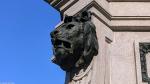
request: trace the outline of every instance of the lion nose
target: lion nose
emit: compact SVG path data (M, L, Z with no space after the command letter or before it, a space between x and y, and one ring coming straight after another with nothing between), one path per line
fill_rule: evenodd
M50 33L51 37L51 38L55 38L53 37L56 36L59 32L60 31L56 30Z

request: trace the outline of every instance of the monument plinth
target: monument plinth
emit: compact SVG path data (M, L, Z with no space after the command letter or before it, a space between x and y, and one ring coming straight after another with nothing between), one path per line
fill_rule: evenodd
M62 70L66 70L66 84L150 84L150 59L149 55L150 51L150 10L149 12L150 6L150 0L45 0L60 12L62 16L62 22L56 26L56 30L58 29L61 33L60 35L63 36L64 32L67 33L66 31L61 28L67 28L67 26L63 27L64 24L71 24L71 26L68 26L76 30L77 32L80 27L82 31L82 26L89 25L83 28L88 30L86 31L94 31L90 28L95 29L94 37L96 35L98 44L94 43L89 45L95 45L99 45L98 54L92 54L89 61L83 61L87 59L85 58L79 61L80 57L82 58L80 51L84 51L84 46L80 45L77 49L82 49L78 51L75 48L75 51L80 52L73 55L75 59L69 58L73 60L66 64L60 61L60 54L56 57L57 61L55 59L52 61L61 66ZM61 44L69 48L72 48L70 42L58 39L53 42L57 46ZM74 37L78 38L77 35L81 36L80 41L76 40L71 40L76 43L84 43L82 36L83 31L78 34L73 36L72 38L75 39ZM58 49L59 53L63 54L65 54L63 49ZM72 35L71 33L67 35ZM55 34L57 33L59 32L55 32ZM57 35L54 36L57 37ZM65 56L67 55L62 55Z

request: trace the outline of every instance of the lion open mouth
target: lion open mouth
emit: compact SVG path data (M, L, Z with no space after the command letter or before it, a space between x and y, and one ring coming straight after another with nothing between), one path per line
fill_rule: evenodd
M71 47L71 42L68 41L63 39L52 39L52 43L55 49L56 48L65 48L70 49Z

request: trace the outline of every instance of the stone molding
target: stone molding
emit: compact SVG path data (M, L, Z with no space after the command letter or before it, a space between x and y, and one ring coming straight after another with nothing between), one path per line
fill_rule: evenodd
M76 14L73 15L75 15L81 11L85 9L91 10L90 9L94 8L100 12L106 19L107 17L107 20L102 18L100 15L94 12L93 13L94 16L107 26L112 30L115 31L150 31L150 16L117 16L111 15L109 11L104 8L96 1L91 0L91 1L87 6L82 8L79 10L78 11ZM63 1L59 3L55 6L52 7L54 7L62 13L67 14L66 11L69 11L73 5L77 5L75 4L80 0L72 0L68 1L64 0ZM64 4L62 5L60 7L60 4ZM57 6L59 5L59 7L55 7ZM67 2L62 2L65 1ZM68 5L65 5L66 4Z

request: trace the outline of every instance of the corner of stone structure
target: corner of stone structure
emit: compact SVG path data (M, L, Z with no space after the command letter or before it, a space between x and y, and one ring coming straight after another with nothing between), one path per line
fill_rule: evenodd
M43 0L50 5L58 11L59 11L61 18L61 22L63 19L63 12L61 11L60 10L61 7L63 6L64 2L62 2L67 0Z

